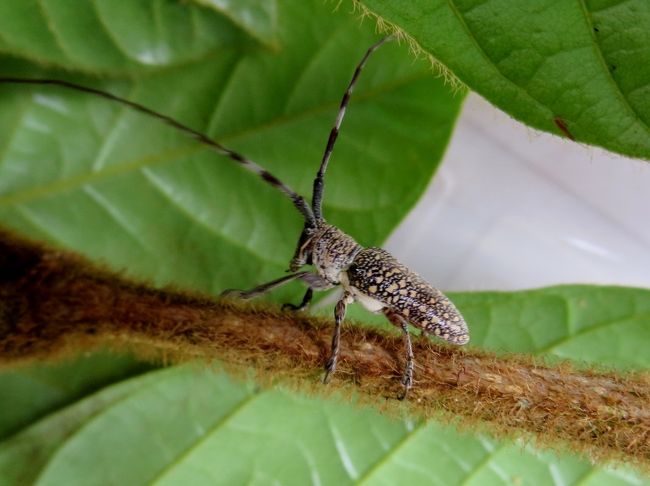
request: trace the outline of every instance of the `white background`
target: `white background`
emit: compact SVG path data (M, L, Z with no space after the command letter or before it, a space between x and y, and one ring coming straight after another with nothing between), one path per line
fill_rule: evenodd
M650 287L650 162L629 159L548 134L535 131L515 121L475 94L470 94L466 101L443 162L428 189L412 212L391 236L385 247L406 265L419 273L435 286L445 290L510 290L568 283L613 284Z

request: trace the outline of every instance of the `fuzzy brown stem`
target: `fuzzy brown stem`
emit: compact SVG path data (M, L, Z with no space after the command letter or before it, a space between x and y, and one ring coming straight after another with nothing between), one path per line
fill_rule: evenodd
M71 254L29 242L0 231L0 365L7 366L76 353L107 343L119 348L147 352L154 350L173 360L197 358L205 361L215 359L228 365L254 367L262 378L281 378L323 395L345 388L355 390L361 400L421 416L444 415L456 417L461 423L485 427L497 435L533 434L539 443L557 446L563 444L595 458L629 461L647 469L650 462L650 380L647 375L608 373L575 369L567 364L548 366L524 356L500 356L477 350L437 345L425 339L414 340L415 382L405 405L393 399L400 393L404 354L402 336L351 324L343 328L339 366L330 386L317 385L329 352L332 329L332 321L290 312L282 312L274 306L241 304L170 290L158 290L131 282Z

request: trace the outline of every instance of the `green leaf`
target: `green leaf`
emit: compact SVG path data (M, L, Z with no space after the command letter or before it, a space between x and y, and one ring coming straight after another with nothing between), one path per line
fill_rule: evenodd
M247 34L225 17L205 8L168 0L131 0L127 2L117 2L110 0L79 1L75 0L6 0L0 3L0 52L50 66L108 75L133 74L158 68L176 66L213 55L222 49L247 43ZM262 16L257 16L255 21L247 25L248 34L263 39L269 35L270 20L265 22ZM240 17L241 8L223 8L233 21Z
M623 370L632 369L650 369L650 355L647 351L646 343L650 342L650 291L645 289L599 286L560 286L536 290L517 292L486 292L450 294L471 326L472 344L498 351L514 352L557 357Z
M361 484L384 485L397 484L425 484L446 485L457 484L483 486L510 484L564 485L630 485L647 484L647 479L625 468L618 469L594 466L588 462L569 455L559 456L550 452L541 452L521 442L512 443L498 442L483 436L472 437L467 433L460 433L452 427L433 423L421 424L403 437L399 445L386 454L386 460L365 472Z
M530 354L552 359L562 359L620 370L650 370L650 356L646 350L646 343L650 341L650 290L610 286L574 285L563 285L554 287L514 292L452 292L448 294L468 322L471 330L471 340L469 345L500 352ZM357 304L352 304L345 317L391 329L384 316L370 314Z
M53 413L46 419L36 423L10 439L0 443L0 484L29 484L33 482L50 458L67 438L98 414L104 413L106 408L128 397L130 393L134 393L161 379L159 374L152 373L136 379L129 380L104 390L58 412ZM177 373L174 369L171 373Z
M272 47L277 47L276 33L275 30L277 26L277 2L274 0L194 0L194 2L213 8L217 11L223 13L252 37L259 39L262 43Z
M151 368L151 366L141 363L130 357L98 352L90 356L83 357L63 363L25 367L13 371L0 374L0 403L2 403L2 412L0 416L0 440L8 436L50 412L73 402L106 385Z
M284 273L303 223L288 199L228 159L219 156L157 121L106 101L74 92L3 85L0 90L0 128L4 134L0 150L0 220L17 231L73 249L154 282L216 292L229 287L248 286ZM283 2L278 13L279 52L230 50L204 62L192 62L141 77L98 83L104 88L173 116L252 158L307 196L345 88L365 49L378 38L369 23L360 28L355 19L315 1L311 3ZM364 70L345 119L327 178L324 215L365 244L380 243L419 197L440 160L462 100L432 76L428 65L412 61L405 47L392 43L379 50ZM2 73L41 74L23 63L6 61L2 65ZM87 78L81 82L99 84Z
M548 453L541 453L521 444L510 445L456 431L452 426L392 420L370 410L360 410L351 406L294 396L281 390L256 393L251 386L234 382L222 374L183 367L154 372L106 389L38 423L0 446L0 476L4 484L27 484L37 479L38 485L61 484L269 484L456 484L497 485L509 482L528 484L639 484L644 480L630 471L593 467L588 463L569 456L560 458Z
M499 0L487 2L480 0L360 0L361 4L383 20L392 23L412 37L422 49L445 65L465 84L514 117L533 127L563 136L562 123L578 141L600 146L626 155L650 160L650 3L644 0L617 1L603 0L558 1L554 0Z

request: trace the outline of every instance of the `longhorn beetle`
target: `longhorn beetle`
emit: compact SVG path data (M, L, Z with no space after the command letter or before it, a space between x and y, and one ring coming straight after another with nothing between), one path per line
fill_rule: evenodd
M424 334L432 334L454 344L463 345L469 341L469 332L464 319L449 299L419 276L400 263L386 251L380 248L363 248L352 237L325 221L322 214L322 202L324 190L324 177L351 95L361 71L372 53L392 37L384 38L369 48L357 66L343 96L334 125L330 132L320 166L314 181L311 205L301 196L266 170L249 159L211 139L207 136L169 117L137 103L100 90L57 79L0 78L0 83L15 84L53 85L92 94L111 100L158 119L188 135L220 154L228 157L287 195L304 218L304 225L293 257L290 262L288 275L248 290L226 290L221 295L250 300L294 280L302 280L308 287L300 305L287 304L283 307L297 311L304 310L312 300L313 292L330 289L339 285L343 287L343 294L334 308L335 323L330 354L325 366L324 383L328 383L336 367L340 349L340 330L348 304L357 301L373 313L382 312L390 322L402 330L406 355L406 363L402 380L404 388L400 400L405 397L412 385L414 360L408 324L418 327ZM300 270L304 265L314 265L316 272Z

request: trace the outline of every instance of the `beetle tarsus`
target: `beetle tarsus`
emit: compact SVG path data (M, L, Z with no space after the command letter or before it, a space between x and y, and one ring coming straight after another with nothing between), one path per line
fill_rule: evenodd
M291 303L286 303L282 305L281 309L284 311L300 312L305 310L309 305L312 299L313 295L313 289L308 288L300 304L296 305Z

